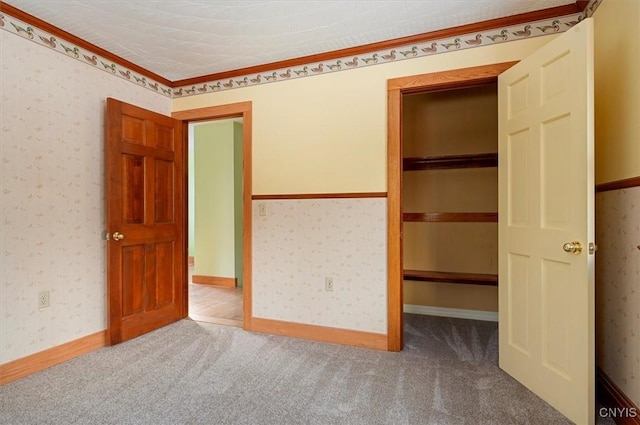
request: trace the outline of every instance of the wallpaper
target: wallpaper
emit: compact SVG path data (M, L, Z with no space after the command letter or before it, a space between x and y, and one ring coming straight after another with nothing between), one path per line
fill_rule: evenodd
M105 242L99 237L104 225L103 142L105 97L112 97L166 114L170 113L170 100L166 97L137 86L8 32L0 30L1 131L0 144L0 364L106 329ZM50 290L50 308L38 309L38 293L43 290Z
M429 40L351 56L304 64L290 68L273 69L267 72L243 75L227 79L214 80L172 88L142 75L120 64L115 63L67 40L60 39L31 23L27 23L11 16L0 15L0 28L13 33L40 45L58 52L95 68L167 96L176 98L217 92L244 87L313 76L342 71L451 52L559 33L566 31L594 13L602 0L590 0L583 12L549 18L511 26L498 26L492 29L442 38L433 38Z
M640 404L640 248L640 187L598 193L596 197L596 227L598 248L596 267L597 361L599 366L636 405Z
M386 305L386 199L378 198L359 199L271 200L253 201L253 317L387 334ZM334 282L334 291L325 291L325 280L329 276ZM260 204L263 204L266 215L260 215Z

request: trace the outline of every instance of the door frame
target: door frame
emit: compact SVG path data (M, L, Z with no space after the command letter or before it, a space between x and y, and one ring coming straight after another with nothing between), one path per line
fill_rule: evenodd
M387 182L388 198L387 225L387 292L388 296L387 317L388 328L387 341L389 351L401 351L403 347L403 288L402 221L402 101L403 95L417 93L466 87L495 82L500 74L519 62L512 61L493 64L390 79L387 83L388 106L387 113Z
M173 112L171 116L184 122L183 131L183 148L184 152L183 171L185 178L185 199L183 208L188 211L188 194L187 190L188 178L188 123L233 118L243 118L243 168L242 172L243 230L243 265L242 269L243 279L243 329L248 330L252 329L252 243L252 101L242 102ZM188 317L188 253L185 249L183 261L185 265L183 292L183 307L184 317ZM185 241L188 236L188 221L184 220L184 226Z

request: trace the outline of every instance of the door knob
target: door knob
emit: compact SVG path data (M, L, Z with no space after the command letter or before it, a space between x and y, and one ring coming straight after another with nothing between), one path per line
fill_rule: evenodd
M119 241L124 239L124 235L118 232L114 232L112 235L112 239L116 241Z
M568 253L572 253L577 255L581 253L582 249L582 247L581 243L577 241L572 241L574 242L568 242L563 245L563 250ZM115 235L114 233L114 237L115 239Z

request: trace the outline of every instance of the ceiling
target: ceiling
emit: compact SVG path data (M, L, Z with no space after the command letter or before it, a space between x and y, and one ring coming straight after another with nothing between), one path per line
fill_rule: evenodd
M176 81L234 70L358 46L554 7L575 4L575 0L297 0L19 0L5 0L6 3L171 81Z

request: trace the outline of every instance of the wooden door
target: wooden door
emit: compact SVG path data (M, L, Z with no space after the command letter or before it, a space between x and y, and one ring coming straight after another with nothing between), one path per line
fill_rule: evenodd
M560 35L532 55L499 76L499 324L500 367L577 424L594 423L594 258L588 247L594 240L593 25L589 18L566 33Z
M107 102L105 163L106 189L107 231L110 235L107 245L108 332L110 344L117 344L186 317L187 311L184 302L186 291L185 265L186 259L184 231L185 227L184 201L183 144L182 122L174 119L109 98Z

